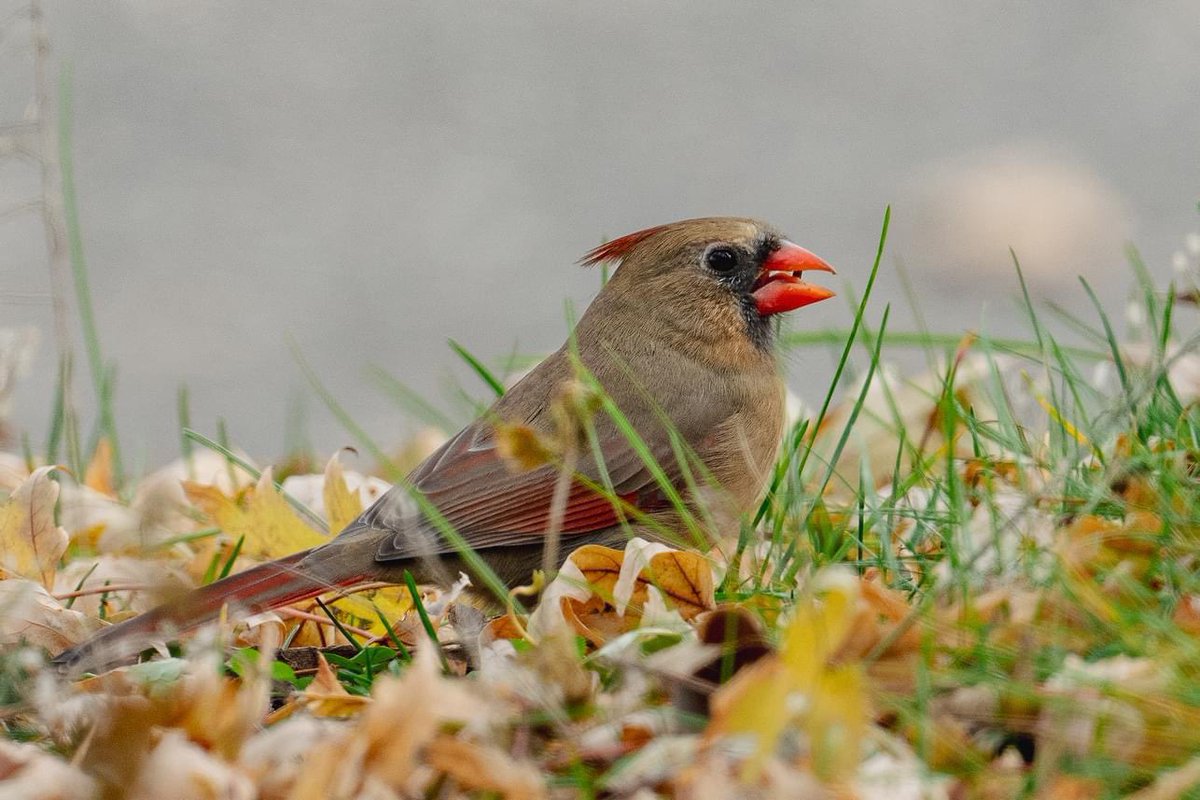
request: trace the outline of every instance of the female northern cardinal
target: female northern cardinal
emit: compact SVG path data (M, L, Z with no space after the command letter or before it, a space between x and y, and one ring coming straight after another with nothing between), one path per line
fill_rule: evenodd
M215 618L225 606L255 613L365 581L400 582L406 569L423 581L435 581L463 566L460 550L444 533L446 523L509 586L525 580L540 560L548 528L555 528L566 550L587 543L622 544L631 528L657 538L696 532L686 509L721 507L739 514L750 509L760 494L782 437L783 391L773 350L774 315L832 297L834 292L801 281L803 270L834 271L827 263L758 221L741 218L702 218L654 227L613 240L591 251L581 263L619 262L619 268L579 321L571 340L506 392L483 417L462 430L414 470L407 483L438 512L413 510L408 488L394 488L327 544L240 572L115 626L57 657L54 662L72 670L97 669L131 657L154 636L190 629ZM577 453L573 481L560 481L563 464L547 463L521 472L502 452L500 430L513 428L562 439L559 395L578 377L580 367L588 370L621 413L596 415Z

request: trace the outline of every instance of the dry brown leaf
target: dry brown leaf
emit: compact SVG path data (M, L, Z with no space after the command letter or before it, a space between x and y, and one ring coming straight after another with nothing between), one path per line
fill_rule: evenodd
M604 643L627 630L632 623L632 617L618 617L602 599L594 595L583 601L568 596L560 599L562 616L572 630L583 637L595 647L601 647Z
M533 765L518 761L500 750L442 734L429 743L426 756L431 766L455 779L462 787L470 791L499 792L503 797L517 800L535 800L546 796L545 786L537 770Z
M481 646L502 639L524 639L527 632L522 628L511 614L505 614L489 620L480 632L479 639Z
M318 661L317 672L313 680L299 696L299 703L316 717L346 717L354 715L371 703L370 698L350 694L342 685L322 653L318 653Z
M331 796L350 797L365 795L364 787L386 787L394 793L402 793L421 762L421 752L436 737L444 721L483 723L489 716L489 705L483 698L470 692L463 682L443 677L433 648L417 649L412 665L398 678L380 676L374 684L371 703L355 721L353 727L344 738L316 751L305 763L290 796L292 800L322 800Z
M712 571L708 560L703 556L690 551L669 550L651 556L649 568L643 572L646 582L662 591L684 619L692 619L702 613L713 609L715 605Z
M335 533L341 531L362 513L363 509L360 492L351 492L348 488L338 454L335 453L327 463L324 474L323 498L330 531Z
M569 558L579 568L594 594L611 603L613 599L613 593L621 571L624 555L622 551L598 545L586 545L573 551Z
M36 470L14 490L8 500L0 509L0 570L8 577L21 577L39 581L47 590L53 587L55 573L59 560L66 549L69 538L65 530L55 524L55 506L59 493L59 485L49 477L55 466L45 466Z
M242 746L258 727L269 706L270 683L268 666L279 640L275 637L268 637L257 662L248 664L245 676L241 679L227 678L210 669L197 671L184 682L181 716L174 725L186 732L190 740L230 760L235 759Z
M596 545L586 545L573 552L570 557L585 577L593 593L611 604L631 606L635 611L645 604L649 586L655 586L671 602L686 620L714 607L714 590L711 569L706 557L689 551L667 550L654 554L650 559L649 565L638 574L630 597L619 597L617 587L625 566L626 552Z
M542 591L542 602L530 617L529 628L535 639L563 623L596 645L603 644L614 636L638 627L646 616L652 625L682 626L684 621L713 608L715 603L711 568L705 557L691 552L670 550L661 544L634 538L623 551L596 545L585 545L572 553L555 579Z

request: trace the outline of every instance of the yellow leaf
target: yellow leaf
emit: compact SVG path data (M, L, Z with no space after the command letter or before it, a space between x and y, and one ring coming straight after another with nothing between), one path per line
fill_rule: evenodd
M363 509L360 493L349 491L337 453L328 462L325 469L323 495L327 518L331 532L336 533L341 531L362 513Z
M645 603L649 585L658 588L686 620L714 607L714 589L711 569L705 556L688 551L667 550L651 556L648 566L638 574L632 595L626 602L635 609ZM614 594L625 560L626 552L597 545L585 545L572 552L570 559L582 572L594 594L610 603L617 599Z
M274 487L270 469L266 469L254 489L246 489L244 507L215 487L185 481L182 486L190 501L198 507L219 527L231 536L243 538L242 554L262 559L274 559L322 544L328 539L310 527L299 519Z
M355 593L339 599L330 605L338 618L356 627L365 629L378 636L384 636L389 633L380 620L380 614L394 626L412 607L411 595L405 587L384 587Z
M860 762L864 738L867 731L869 710L865 692L863 672L859 665L853 664L826 670L820 675L811 696L811 707L806 716L805 725L811 744L814 761L814 770L819 777L829 780L852 777Z
M867 724L867 709L860 664L832 666L830 662L849 632L859 599L858 579L847 573L831 570L815 575L812 594L797 601L792 620L785 631L780 652L763 658L740 672L714 695L710 735L729 733L752 733L756 738L756 751L745 764L746 777L755 778L773 752L784 729L794 721L802 723L809 737L818 775L825 778L847 778L860 761L859 747Z
M18 576L38 581L48 589L52 589L56 567L68 544L68 535L65 530L55 524L54 511L60 489L58 483L50 479L49 474L57 467L45 466L36 470L15 489L0 511L0 569L7 577Z

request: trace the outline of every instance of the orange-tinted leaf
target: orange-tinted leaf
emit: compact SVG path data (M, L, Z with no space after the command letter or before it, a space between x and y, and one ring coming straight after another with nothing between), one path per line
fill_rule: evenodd
M622 551L598 545L585 545L572 552L570 558L583 574L593 592L609 602L613 600L613 592L620 574L624 556Z
M318 653L318 668L313 680L301 694L301 704L315 716L324 717L345 717L354 715L370 702L369 698L350 694L341 684L323 654Z
M92 458L85 471L84 484L93 490L114 498L116 494L114 486L112 467L112 447L107 437L102 437L98 441Z
M651 559L649 568L642 573L646 581L664 593L684 619L691 619L714 607L714 588L711 566L703 555L688 551L671 550L656 554Z

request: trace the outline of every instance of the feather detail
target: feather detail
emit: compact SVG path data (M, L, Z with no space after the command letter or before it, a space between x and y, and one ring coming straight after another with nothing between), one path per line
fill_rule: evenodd
M635 246L654 235L666 229L670 225L660 225L622 236L600 245L587 253L579 262L582 266L594 266L607 261L617 261L625 258Z

